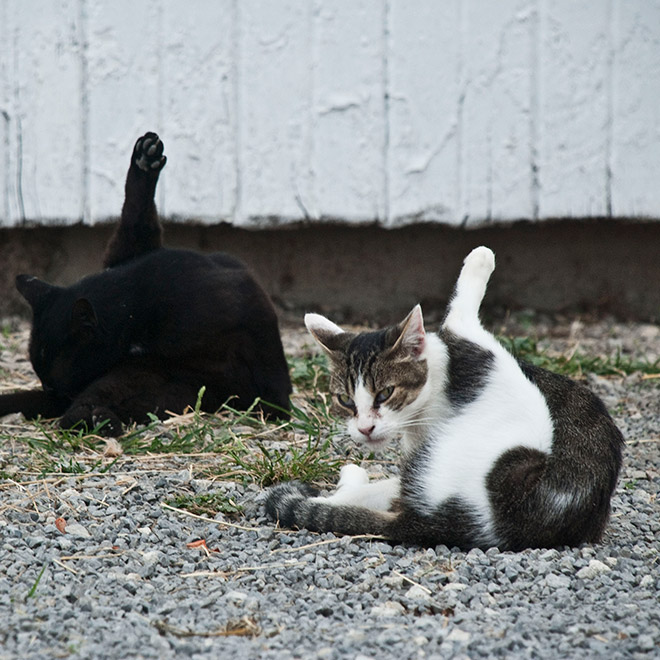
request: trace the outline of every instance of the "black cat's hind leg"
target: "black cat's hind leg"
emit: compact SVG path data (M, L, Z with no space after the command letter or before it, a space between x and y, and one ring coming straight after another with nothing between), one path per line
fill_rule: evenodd
M104 266L108 269L147 253L162 246L162 228L159 221L154 199L156 187L160 172L165 165L167 159L163 152L163 144L157 134L149 132L137 140L132 155L125 186L125 198L119 223L108 244L104 258Z
M87 387L73 402L60 421L61 426L67 428L82 424L90 431L102 422L106 422L98 432L103 435L116 436L123 434L123 425L133 423L148 423L151 413L162 419L167 417L169 412L180 414L189 406L194 406L200 389L198 385L185 382L171 376L166 369L151 364L138 363L119 366Z

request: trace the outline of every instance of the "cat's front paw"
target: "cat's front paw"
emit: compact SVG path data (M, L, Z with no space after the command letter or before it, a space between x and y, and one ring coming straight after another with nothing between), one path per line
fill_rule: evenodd
M337 489L344 487L358 487L367 484L369 481L369 477L366 470L354 464L349 463L343 466L340 471L340 478L337 485Z
M96 431L99 435L106 437L120 437L123 433L123 426L121 421L115 413L107 408L100 406L94 407L82 404L78 405L74 404L64 414L59 421L60 427L64 429L81 428L88 432Z
M292 481L279 484L269 489L265 503L265 509L267 516L284 527L291 527L295 526L296 514L296 509L299 504L318 494L317 490L307 484L297 481Z
M152 132L148 132L138 139L134 147L133 160L136 166L140 169L145 172L158 174L162 170L166 163L167 159L163 153L164 147L163 143L157 134Z

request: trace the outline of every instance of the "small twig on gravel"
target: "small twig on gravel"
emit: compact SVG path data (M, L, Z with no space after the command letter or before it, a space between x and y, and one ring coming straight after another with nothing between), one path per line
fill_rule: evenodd
M161 502L161 507L181 514L190 517L214 524L222 525L246 531L250 531L259 532L261 528L243 526L223 521L212 519L205 516L194 514L182 509L177 508Z
M121 551L116 551L116 552L100 554L96 555L92 554L90 555L77 555L63 556L59 557L59 561L65 561L78 560L91 559L114 558L122 555L124 553Z
M395 575L400 578L404 581L408 583L418 587L429 595L432 593L431 589L413 580L409 577L394 569L391 574Z
M655 443L660 442L660 437L656 437L654 438L649 438L635 439L629 440L625 443L628 445L644 444L651 443Z
M180 637L212 637L243 636L252 637L257 636L260 632L260 628L255 620L248 617L244 617L237 621L229 621L226 625L224 629L213 631L194 631L177 628L164 621L155 621L151 624L162 634L168 633Z
M53 558L52 561L59 566L74 575L77 575L77 571L63 563L60 560Z
M296 562L267 564L256 566L247 566L238 568L232 571L197 571L180 575L184 578L199 577L219 577L225 579L247 572L253 572L271 569L287 569L293 567L305 565L307 562L294 561Z
M348 537L340 537L333 539L329 539L317 542L296 547L288 547L276 549L271 551L270 554L292 552L296 552L324 545L343 542L352 542L353 540L362 539L387 540L384 537L370 534L366 534L362 535L356 535ZM350 541L346 541L346 539L350 539Z

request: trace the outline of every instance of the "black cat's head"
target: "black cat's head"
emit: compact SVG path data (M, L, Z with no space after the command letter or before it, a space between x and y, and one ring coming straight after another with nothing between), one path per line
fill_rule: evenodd
M33 321L29 351L32 365L44 388L63 396L73 397L94 380L106 372L116 359L115 349L106 341L92 302L83 297L77 297L71 289L54 286L28 275L19 275L16 279L16 287L33 309Z

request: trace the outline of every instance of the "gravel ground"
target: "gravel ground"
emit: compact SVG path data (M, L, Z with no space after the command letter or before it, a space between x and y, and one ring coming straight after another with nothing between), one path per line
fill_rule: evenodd
M0 658L347 658L365 660L369 658L660 658L660 523L656 498L660 481L658 465L660 378L633 376L589 377L590 384L604 399L627 439L624 468L614 500L611 524L602 543L574 548L501 553L496 549L463 553L439 545L434 549L396 546L371 538L346 538L274 529L262 514L263 491L256 487L195 479L195 457L138 457L104 473L0 480ZM532 321L507 320L508 330L540 333L548 350L568 351L611 354L616 350L654 360L660 353L660 334L655 326L536 318ZM246 508L243 517L209 522L166 508L164 501L178 494L212 492L223 489ZM30 380L28 365L15 359L25 348L26 333L24 327L2 354L0 366L12 381ZM7 440L0 450L0 468L15 464L20 445ZM298 327L284 330L287 351L300 351L304 341ZM4 419L4 430L22 426L17 418ZM65 534L56 527L59 517L66 521Z

